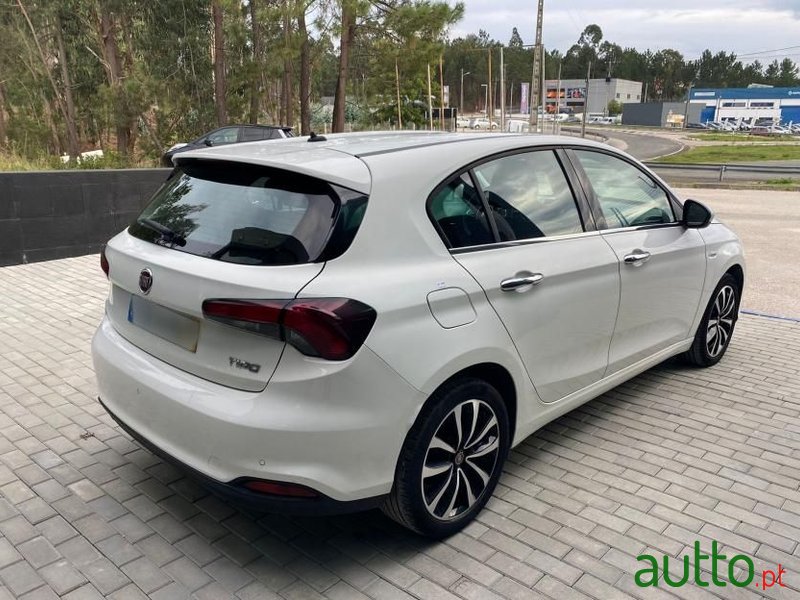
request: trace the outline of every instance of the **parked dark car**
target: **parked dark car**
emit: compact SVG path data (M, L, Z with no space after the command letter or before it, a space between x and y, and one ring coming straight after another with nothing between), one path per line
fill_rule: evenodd
M211 131L188 143L178 143L169 148L162 156L161 162L163 166L172 168L172 157L178 153L199 148L224 145L234 143L279 139L293 137L292 128L284 126L262 125L230 125Z

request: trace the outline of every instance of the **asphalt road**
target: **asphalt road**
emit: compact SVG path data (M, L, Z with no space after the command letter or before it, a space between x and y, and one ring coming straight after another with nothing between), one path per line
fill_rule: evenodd
M746 286L741 308L774 315L800 319L800 278L797 274L797 262L800 257L800 192L704 189L675 189L681 199L692 198L705 203L728 225L740 236L744 245L747 264Z
M684 147L681 143L671 139L645 132L637 133L623 132L610 129L594 128L589 131L609 138L609 144L618 148L630 154L639 160L646 161L680 151Z

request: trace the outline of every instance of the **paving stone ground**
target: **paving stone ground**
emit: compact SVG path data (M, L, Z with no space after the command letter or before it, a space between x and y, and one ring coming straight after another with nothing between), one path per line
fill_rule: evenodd
M248 514L233 509L136 444L107 417L97 400L88 342L101 316L107 286L95 256L0 268L0 599L182 598L215 599L356 599L486 600L654 598L800 598L800 323L744 315L725 360L710 370L694 370L669 361L568 414L531 437L513 451L497 493L475 523L445 542L433 543L407 533L377 512L334 518L303 518ZM698 586L640 588L633 582L640 554L675 557L690 554L697 539L706 551L715 539L729 558L740 552L753 558L759 583L762 570L783 567L782 588ZM702 565L704 582L710 579L708 559ZM734 574L743 580L742 561ZM672 558L673 580L680 575Z

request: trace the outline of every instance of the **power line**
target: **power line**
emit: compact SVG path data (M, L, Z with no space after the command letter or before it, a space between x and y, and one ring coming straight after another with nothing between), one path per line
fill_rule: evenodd
M766 50L741 54L737 54L737 58L754 56L764 54L770 54L787 50L797 49L800 48L800 45L796 45L794 46L790 46L788 47L769 50Z

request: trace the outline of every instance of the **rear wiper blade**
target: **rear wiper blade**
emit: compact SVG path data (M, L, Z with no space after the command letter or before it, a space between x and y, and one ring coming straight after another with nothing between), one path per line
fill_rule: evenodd
M186 240L184 236L161 224L153 220L146 218L139 218L136 222L160 234L163 240L168 243L180 246L186 246Z

